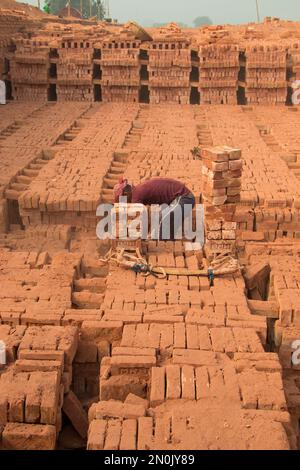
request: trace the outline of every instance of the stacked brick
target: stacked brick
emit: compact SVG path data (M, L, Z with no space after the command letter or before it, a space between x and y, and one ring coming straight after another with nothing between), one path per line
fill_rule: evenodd
M5 57L7 52L9 43L10 41L0 36L0 79L4 78L4 74L6 73L5 61Z
M287 84L286 77L287 55L286 48L277 46L256 44L255 46L252 45L246 48L246 96L248 104L263 104L267 105L274 104L285 104L287 96Z
M268 243L269 255L261 251L258 244L251 247L246 247L246 253L249 264L246 275L247 287L251 287L252 297L260 299L248 301L256 314L269 316L275 324L272 330L272 340L279 356L280 362L284 370L284 386L289 410L292 416L292 422L299 440L300 432L299 424L300 414L300 322L299 317L300 295L300 280L298 263L295 257L297 250L290 240L290 252L283 253L280 244ZM263 289L267 287L267 301L263 300ZM270 273L270 281L268 276Z
M203 198L205 206L206 251L209 258L214 254L219 254L228 252L232 252L235 246L237 224L234 219L236 208L236 204L240 202L241 180L243 163L240 150L224 146L223 147L203 148L201 153L202 161Z
M93 65L92 61L93 53L93 49L91 43L85 40L81 40L79 39L62 40L61 44L58 50L59 57L57 65L57 97L58 101L93 101Z
M236 203L240 202L241 184L241 180L243 164L241 157L241 150L232 148L225 146L219 146L221 147L205 148L201 151L202 161L203 199L215 206L219 206L226 204Z
M17 4L14 10L10 9L0 8L0 37L11 38L15 34L26 29L33 31L41 27L41 21L37 18L31 17L23 11L19 10L18 6Z
M25 225L33 224L68 224L74 226L95 227L97 223L96 211L101 199L101 188L102 182L110 167L115 150L120 149L131 126L132 120L136 115L137 109L135 104L128 104L125 109L115 104L105 104L89 119L89 125L84 128L79 136L69 144L68 148L63 148L56 153L55 158L45 165L20 198L20 211ZM111 190L118 180L118 176L109 181ZM37 195L32 200L33 194Z
M164 103L173 103L188 104L190 97L190 74L192 69L191 62L191 54L189 42L163 39L165 40L152 42L149 47L149 63L148 67L149 75L150 102L153 104Z
M103 42L102 47L102 57L100 62L101 66L102 76L101 82L102 88L102 99L106 102L139 102L139 96L140 75L139 56L140 41L125 40L123 41L113 41Z
M15 41L16 47L16 51L11 62L11 77L13 84L13 95L16 100L39 101L47 101L48 78L49 60L49 47L47 42L22 39L18 41Z
M17 351L17 358L14 363L9 362L15 359L8 354L8 360L5 371L0 375L0 426L4 427L2 435L2 444L5 449L52 450L56 447L56 439L61 429L62 421L62 409L64 401L64 395L69 393L72 377L72 363L76 352L78 340L78 333L77 328L48 326L38 327L17 327L16 329L19 334L18 342L14 329L9 326L1 326L0 331L1 339L5 341L10 340L9 352L13 342L13 351Z
M237 104L237 92L239 68L239 49L237 45L231 45L227 44L221 45L213 44L200 46L199 52L200 60L200 80L199 87L201 104Z
M266 340L266 321L251 314L245 302L243 278L239 275L216 280L215 288L210 288L207 279L178 279L170 277L163 282L157 279L140 277L131 272L126 274L132 288L123 285L124 270L117 268L110 271L104 304L105 312L102 322L81 326L99 338L106 322L112 343L111 357L102 358L100 374L100 401L92 405L89 412L88 450L162 449L195 448L210 448L215 439L217 424L212 427L206 423L202 434L194 432L203 426L203 415L222 414L218 447L253 448L295 448L295 432L287 408L283 387L280 363L276 354L265 353L263 345ZM164 259L180 250L175 243L157 244L156 249ZM270 440L254 438L253 427L258 430L262 425L266 433L273 432ZM236 440L234 444L225 427L223 419L234 427ZM181 296L176 305L170 305L177 281ZM188 308L188 294L195 294L195 308ZM162 299L164 291L169 292L169 306L164 298L158 306L154 297ZM148 256L154 256L154 244L150 242ZM233 423L232 412L233 405L237 412ZM248 435L239 431L252 428ZM235 289L235 296L230 296L231 289ZM116 303L110 307L113 297ZM200 436L207 436L204 442ZM113 317L123 321L116 322Z

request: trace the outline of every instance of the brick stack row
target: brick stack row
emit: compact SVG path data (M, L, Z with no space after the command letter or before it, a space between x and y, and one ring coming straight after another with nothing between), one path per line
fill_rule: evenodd
M149 74L150 101L152 104L165 103L173 103L188 104L190 97L190 74L192 69L191 62L191 53L188 43L166 41L164 42L152 42L149 51L149 64L148 68Z
M246 96L248 104L265 104L263 105L285 104L287 95L287 84L286 77L287 55L285 49L277 46L269 46L257 45L246 48Z
M62 43L62 47L58 51L59 56L57 70L57 91L58 101L93 101L93 78L92 74L93 68L92 59L93 53L93 49L89 43L82 43L85 47L79 47L81 43Z
M214 44L210 45L201 46L199 51L200 59L200 77L199 88L202 104L237 104L237 91L239 68L239 53L238 46L234 45L217 45Z
M49 64L49 47L47 42L38 42L31 40L22 40L24 39L15 42L16 46L16 51L11 62L11 69L10 71L13 84L13 95L16 100L40 101L46 101L47 99L48 76Z
M102 53L101 64L102 78L101 82L102 86L102 97L104 102L138 102L139 96L140 75L139 58L139 52L140 42L125 41L123 42L104 42L102 46Z
M235 245L236 237L237 224L235 220L236 204L240 202L241 186L241 181L243 162L241 156L241 150L232 148L225 146L217 147L204 148L201 153L202 157L203 199L205 206L205 225L206 253L209 259L217 254L222 254L233 251Z
M241 181L243 162L241 158L241 150L232 148L225 146L219 146L221 147L205 148L201 151L202 159L203 199L215 206L219 206L227 203L236 203L240 202L241 185Z

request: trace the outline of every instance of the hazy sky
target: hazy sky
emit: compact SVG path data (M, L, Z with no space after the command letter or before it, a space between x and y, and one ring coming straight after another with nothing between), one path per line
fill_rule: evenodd
M166 22L175 21L190 24L198 16L210 16L214 23L239 23L255 21L256 17L256 11L255 0L147 0L110 0L111 16L122 22L132 19L146 25L156 22ZM300 0L259 0L261 14L261 18L268 16L278 16L284 19L300 20ZM26 2L37 6L37 0L27 0Z

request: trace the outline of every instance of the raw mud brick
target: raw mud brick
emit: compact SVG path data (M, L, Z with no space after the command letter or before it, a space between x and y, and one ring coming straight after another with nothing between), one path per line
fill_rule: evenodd
M2 441L4 449L9 450L54 450L56 445L56 430L55 426L34 424L7 423L4 429L2 437Z
M194 367L187 365L181 367L181 375L182 393L182 397L183 399L194 400L195 398L195 371Z
M32 372L37 371L46 372L50 372L54 371L58 373L58 374L61 379L63 367L63 363L59 361L55 360L38 360L22 359L18 359L15 364L15 368L16 372Z
M71 391L66 395L64 396L63 409L64 413L68 416L73 426L81 437L85 440L87 436L88 424L88 417L76 395Z
M14 327L7 325L0 325L0 341L4 341L6 352L6 359L7 363L11 362L16 360L18 348L26 331L26 327L18 325Z
M32 313L28 312L28 313L21 314L21 319L20 323L23 325L28 326L42 326L46 325L53 326L60 326L62 317L62 314L51 313L45 314L40 314Z
M190 350L186 350L174 349L173 354L173 364L184 365L195 365L193 366L210 365L215 364L218 360L216 355L214 352L208 351Z
M42 326L40 327L29 327L26 332L18 350L28 349L38 351L45 350L64 351L65 364L72 364L77 349L78 341L78 328L70 326L66 327L54 326Z
M148 401L138 396L131 393L126 397L125 402L125 404L129 404L142 405L147 409L149 404Z
M143 318L143 322L146 323L154 323L162 324L160 323L167 324L180 323L184 321L184 320L183 316L179 316L165 315L164 316L158 315L152 315L154 314L149 315L145 314Z
M93 293L88 291L85 291L81 292L73 292L72 295L72 302L77 308L88 309L95 309L100 308L104 298L104 294Z
M189 310L185 318L186 324L197 325L206 325L209 327L214 327L225 326L225 308L223 312L216 312L212 309L195 310L193 309Z
M66 309L64 315L61 320L61 325L63 326L67 326L69 325L81 327L82 323L85 321L99 321L102 319L103 313L101 310L85 309L76 310L72 309Z
M165 367L153 367L151 371L150 392L150 406L153 407L157 406L164 402L166 394L166 372Z
M259 372L252 369L245 370L238 374L238 380L240 388L243 406L245 408L260 409L281 410L283 411L287 409L286 401L282 383L281 373L277 372Z
M139 374L148 375L150 368L156 365L156 358L152 356L113 356L111 359L111 375Z
M180 367L178 366L174 366L168 365L170 366L166 366L166 398L169 399L179 399L181 396L181 380Z
M106 420L97 419L93 419L90 424L88 431L88 435L87 450L103 450L104 448L106 434L107 422Z
M7 421L12 422L24 422L56 425L60 386L59 377L57 372L17 372L13 369L6 372L1 375L0 399L0 422L4 425Z
M138 419L138 442L137 446L138 450L149 450L153 448L153 418L149 417L143 417Z
M211 336L213 351L220 352L236 352L237 348L235 340L231 329L229 328L215 328L211 329Z
M179 348L183 348L183 350L186 346L186 329L185 324L175 324L174 327L174 347Z
M123 321L117 321L111 322L107 321L83 321L81 330L82 336L82 340L87 341L93 341L97 342L102 340L106 340L112 342L121 339L123 327Z
M107 378L100 377L100 400L115 400L124 401L131 394L137 395L142 398L146 398L146 392L147 384L145 380L141 377L137 375L118 375Z
M121 420L117 420L116 419L112 420L109 420L107 424L106 437L105 441L104 450L118 450L120 444L121 434L122 423Z
M142 405L137 405L125 404L119 401L109 400L110 401L100 402L96 405L96 409L95 413L96 419L108 419L112 418L127 419L133 419L145 416L145 407Z
M155 358L156 356L156 350L153 348L142 348L118 347L114 347L112 350L112 356L150 356Z
M137 420L135 419L127 419L122 422L122 424L121 439L119 449L122 450L136 450L137 434Z
M240 372L248 368L255 368L256 371L261 372L259 371L266 372L282 372L282 367L279 361L278 355L274 353L238 353L240 352L234 354L234 364L237 371Z

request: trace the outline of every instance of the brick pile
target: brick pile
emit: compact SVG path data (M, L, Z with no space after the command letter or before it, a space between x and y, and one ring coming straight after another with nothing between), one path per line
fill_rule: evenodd
M49 62L49 47L47 42L22 39L18 41L15 41L16 49L15 53L11 62L11 80L14 82L13 95L16 100L31 101L47 101L48 76Z
M81 40L79 36L79 38L61 42L61 47L59 47L58 52L59 57L57 65L57 95L58 101L93 101L93 85L92 81L93 75L93 66L92 62L93 50L91 43L85 40Z
M251 287L256 286L262 286L268 279L264 279L264 275L263 264L267 263L268 268L271 272L269 289L267 295L267 301L250 301L258 315L260 309L262 313L274 319L274 327L272 330L272 339L274 346L278 352L281 364L284 369L284 383L288 406L292 416L292 422L299 437L300 401L300 397L299 392L300 388L299 343L300 333L299 324L299 307L300 303L299 288L300 287L297 261L295 259L299 251L297 245L293 248L292 244L288 245L289 251L284 253L280 244L278 243L273 245L269 244L269 255L263 254L257 245L246 249L246 255L250 265L247 272L248 284L251 282ZM256 294L251 297L261 299L261 296ZM256 277L251 277L251 273L257 272Z
M273 104L285 104L287 97L286 64L287 53L285 48L272 45L264 45L259 44L246 47L246 96L248 104L263 104L268 105Z
M27 240L62 238L66 243L64 252L53 243L52 249L19 249L7 243L0 251L0 320L0 339L4 340L9 363L0 372L0 420L7 419L0 433L4 448L55 448L62 412L72 424L73 445L82 448L95 449L115 450L120 449L296 449L299 435L299 366L292 363L292 343L299 337L299 298L298 260L299 186L296 172L281 156L280 148L296 154L298 143L295 129L286 132L286 125L297 122L297 112L261 109L265 114L259 120L251 108L226 107L150 106L103 104L88 107L72 103L41 108L7 132L4 128L3 165L4 197L11 195L10 178L18 173L22 180L12 183L23 194L7 206L9 218L18 213L18 201L26 225L23 235ZM207 193L198 168L205 165L191 149L198 146L202 149L223 146L241 149L244 160L240 201L206 206L207 223L214 238L237 235L236 248L246 272L217 278L211 287L208 277L168 276L164 279L142 276L99 261L109 244L96 241L95 229L82 228L86 223L95 224L95 210L88 210L90 202L111 201L114 184L123 174L136 184L149 177L168 175L183 181L196 193L198 203ZM144 256L152 265L196 269L209 265L207 250L190 243L151 241L141 246ZM42 150L49 158L42 164L35 160L31 169L25 165ZM61 448L68 448L66 433L69 423L58 436ZM275 143L263 132L267 125L279 136ZM17 224L13 222L10 235L12 241ZM50 110L54 120L45 120ZM62 119L59 110L69 115ZM72 210L65 210L69 200ZM279 122L283 115L286 123Z
M56 153L55 158L45 165L23 194L19 201L21 215L25 225L45 223L66 224L74 226L93 227L97 225L96 211L101 199L101 189L103 180L109 169L113 156L122 145L126 135L130 128L132 120L138 111L134 104L130 105L121 108L117 105L102 104L100 108L96 108L83 132L69 144L68 149L64 148ZM118 180L118 177L111 181L111 189ZM105 114L106 119L102 119Z
M205 206L206 254L209 258L214 254L219 254L233 251L235 246L237 224L235 220L236 204L240 202L241 182L243 163L240 149L235 149L225 146L217 147L203 148L201 152L202 162L202 177L203 191L202 196Z
M241 150L224 146L222 147L206 148L202 149L201 155L202 159L202 170L203 196L204 200L215 206L220 206L226 204L236 203L240 202L241 181L243 162L241 158Z
M200 79L199 83L200 99L202 104L237 104L237 88L239 69L239 49L237 45L222 44L218 45L213 44L200 46L199 50L200 62Z
M188 104L190 96L190 73L192 69L191 64L191 54L189 42L165 40L155 41L150 45L149 52L149 63L148 67L149 75L150 102L153 104L164 103L173 103Z
M100 401L89 409L88 450L135 449L177 449L187 447L207 448L210 444L196 438L193 445L186 430L177 431L176 410L179 406L183 421L200 412L203 420L203 410L213 406L219 413L226 408L226 402L230 399L230 422L239 430L238 419L233 418L233 408L246 419L252 416L257 424L264 416L264 427L272 426L275 432L274 437L265 447L295 446L295 432L289 417L283 389L281 370L277 355L264 353L263 345L266 340L266 320L251 315L243 293L244 284L240 276L217 280L214 288L194 283L189 287L190 279L181 279L180 296L169 312L162 294L165 288L169 293L169 304L175 291L174 279L170 278L162 282L156 279L143 279L128 271L127 278L133 288L122 288L123 271L117 268L110 271L103 307L106 307L103 319L107 321L115 343L112 347L111 357L102 358L100 374ZM162 440L156 432L149 434L147 429L159 427L173 419L173 436ZM241 449L247 440L251 448L259 448L260 443L248 439L244 436L234 444ZM191 308L187 293L198 295L197 307ZM160 245L161 256L167 257L166 247L172 255L172 244ZM218 445L220 449L226 447L223 427L222 437ZM149 288L152 292L146 300L146 305L140 304L143 295L147 295ZM116 299L115 306L107 310L109 298ZM229 293L234 288L236 295L231 301ZM119 323L111 321L113 312ZM228 307L220 308L226 298ZM288 430L288 439L285 433L284 428ZM125 323L122 330L120 320ZM201 424L194 418L197 422L197 430ZM152 247L148 254L154 253Z
M28 12L24 12L20 6L16 4L16 8L14 10L6 8L0 8L0 16L1 36L8 37L19 32L25 29L33 30L41 27L41 18L36 18ZM40 11L41 15L39 16L43 15Z
M104 102L139 102L140 73L139 58L140 41L133 41L125 38L123 41L108 41L102 43L101 69L102 73L101 83L102 89L102 98Z
M9 201L18 201L18 198L25 193L31 182L55 154L49 147L53 146L60 138L74 123L75 119L83 114L89 107L85 104L76 106L70 103L63 110L57 106L43 105L34 106L30 105L23 106L22 113L19 109L17 104L12 105L11 114L9 110L11 105L7 108L8 126L5 128L0 136L2 145L0 150L1 158L0 198L2 210L1 209L0 222L1 232L5 232L10 224L20 223L18 212L11 208L13 214L11 218L8 215L8 205L17 203L12 203ZM22 125L22 121L17 120L27 116L26 124ZM41 219L37 219L31 223L39 223ZM49 113L50 109L52 118L49 123ZM14 110L16 110L15 121L13 118ZM24 219L24 223L29 222Z
M64 402L64 396L68 397L72 378L72 364L77 347L78 339L78 330L73 327L59 327L51 326L33 327L19 326L13 327L3 324L0 328L0 336L7 348L7 362L5 371L0 375L0 406L1 412L0 423L3 428L2 443L4 449L53 450L56 445L56 439L61 429L62 423L62 409Z
M108 101L127 102L148 101L148 91L151 103L193 103L199 100L198 92L195 98L195 88L199 88L201 104L247 104L283 104L290 99L292 81L298 78L298 61L297 22L280 22L280 29L272 21L259 25L206 27L194 33L182 31L175 25L152 31L154 39L141 42L127 29L88 23L84 25L55 23L52 18L50 23L31 19L24 13L13 13L1 10L4 18L0 41L0 73L4 68L4 56L17 65L13 68L20 70L6 76L13 86L15 96L19 99L33 99L69 101ZM30 56L21 63L19 55L16 62L14 48L27 31L31 36L29 41L37 45ZM44 52L45 41L49 47L50 63L57 66L57 77L48 73L46 86L44 68L41 62L35 62ZM38 82L25 85L31 75ZM57 58L50 56L56 49ZM192 74L199 68L199 73Z
M234 147L237 141L242 153L244 162L241 195L241 203L245 208L245 213L251 208L258 206L267 208L274 207L293 207L297 208L299 196L299 187L297 178L291 172L284 161L278 158L268 147L261 137L259 130L251 118L253 111L245 109L219 106L212 109L208 107L206 113L213 144L217 146L225 144Z

